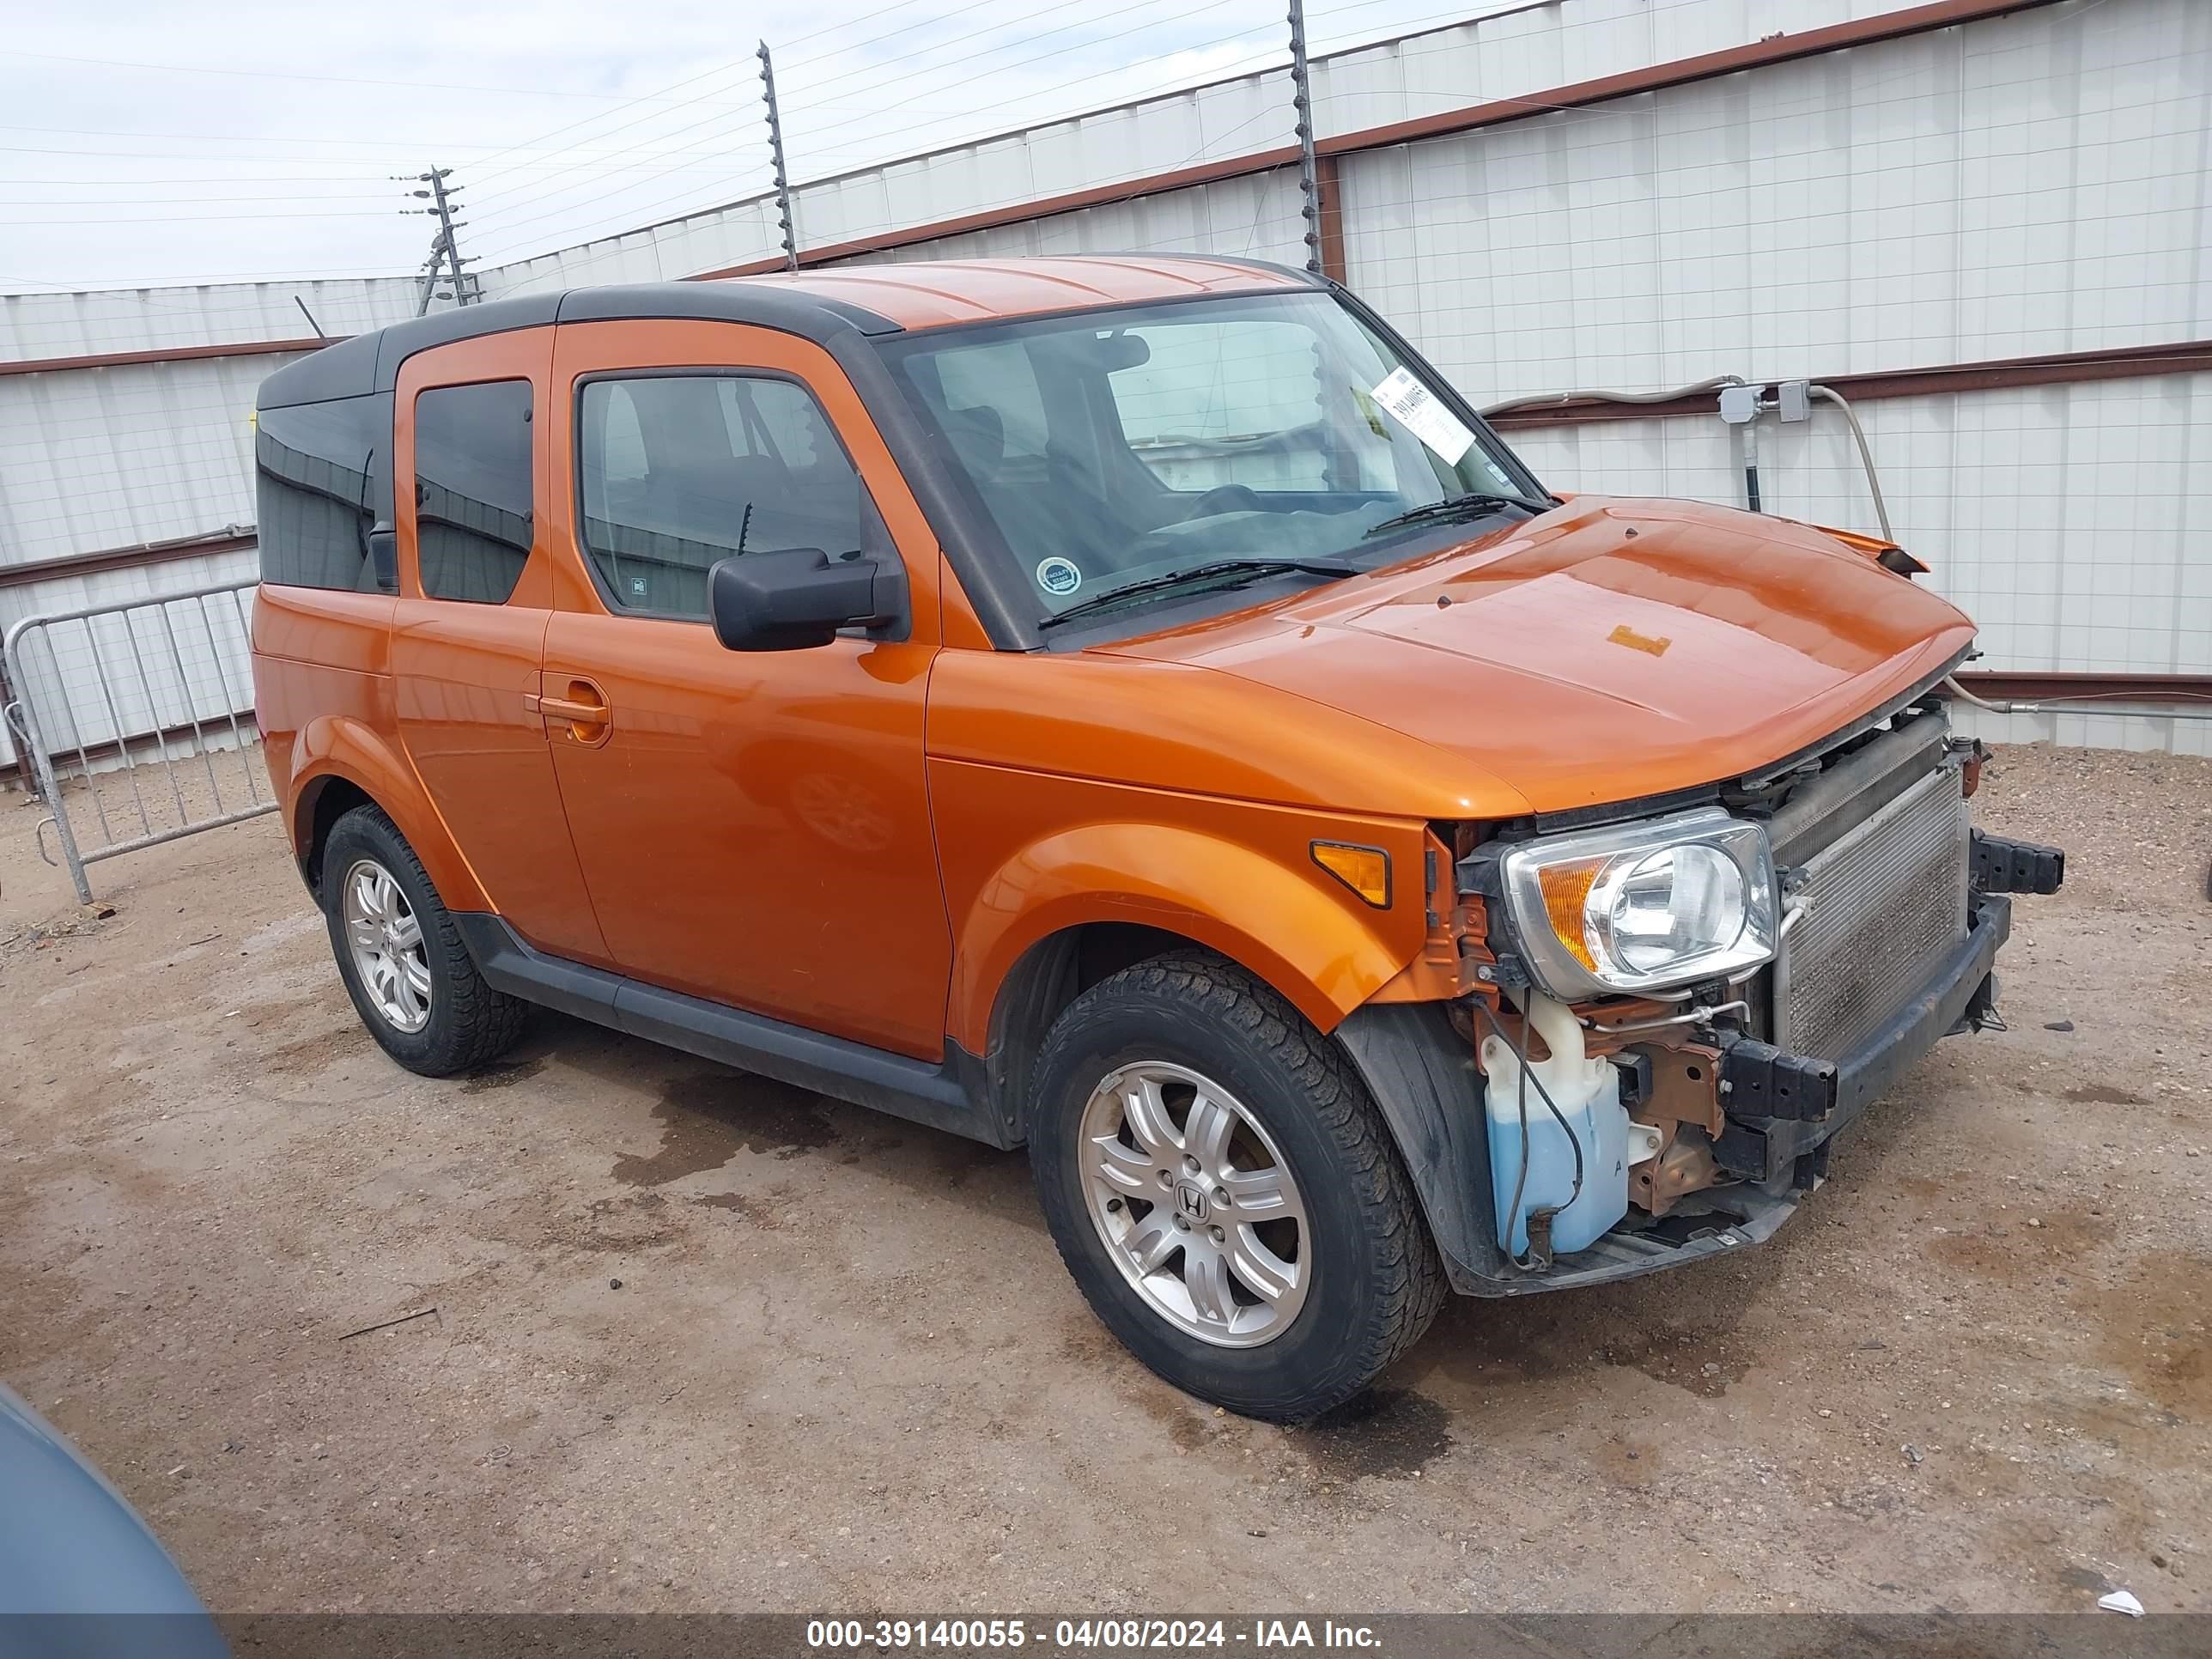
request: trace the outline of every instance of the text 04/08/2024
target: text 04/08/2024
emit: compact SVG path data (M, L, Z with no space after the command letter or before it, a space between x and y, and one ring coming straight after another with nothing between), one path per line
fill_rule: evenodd
M1320 1649L1375 1650L1380 1644L1378 1634L1366 1624L1299 1618L1242 1620L1131 1617L1044 1620L1012 1618L916 1619L817 1619L806 1625L806 1645L810 1650L979 1650L1031 1648L1062 1652L1205 1650L1231 1650L1256 1654Z

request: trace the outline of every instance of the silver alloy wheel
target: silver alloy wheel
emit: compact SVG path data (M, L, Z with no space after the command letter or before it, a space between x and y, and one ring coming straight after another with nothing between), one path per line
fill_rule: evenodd
M406 1035L419 1031L428 1023L432 1005L432 986L421 925L393 875L379 862L367 858L357 860L344 872L340 890L343 925L359 980L380 1017L395 1030Z
M1203 1075L1166 1061L1146 1060L1122 1066L1101 1081L1084 1109L1079 1146L1087 1210L1115 1264L1153 1310L1185 1334L1222 1347L1255 1347L1284 1334L1303 1306L1311 1280L1310 1231L1301 1193L1277 1145L1249 1107Z

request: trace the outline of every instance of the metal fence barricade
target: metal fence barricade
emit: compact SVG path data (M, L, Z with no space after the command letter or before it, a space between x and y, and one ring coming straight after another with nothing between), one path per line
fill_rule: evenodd
M5 714L51 816L40 825L40 852L52 864L44 835L49 823L80 902L92 902L88 865L276 810L263 776L252 712L249 607L256 583L247 581L21 619L7 630L0 655L15 696Z

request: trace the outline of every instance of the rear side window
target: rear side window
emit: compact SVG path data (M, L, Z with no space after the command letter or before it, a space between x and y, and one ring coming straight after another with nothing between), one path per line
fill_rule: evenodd
M793 381L757 375L694 374L592 380L581 387L579 447L586 550L605 596L617 609L687 618L708 617L707 572L723 557L771 550L813 548L836 558L881 543L878 520L857 473L817 402Z
M256 417L257 514L262 580L267 583L360 592L379 592L380 584L369 555L368 531L377 517L378 495L388 495L388 458L392 426L388 397L368 396L259 410Z
M418 562L422 590L434 599L501 605L512 595L526 565L532 539L532 386L525 380L427 389L416 397L414 414Z

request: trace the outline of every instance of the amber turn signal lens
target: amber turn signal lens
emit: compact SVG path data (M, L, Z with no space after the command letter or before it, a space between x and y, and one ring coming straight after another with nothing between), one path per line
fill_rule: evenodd
M1590 891L1602 868L1601 860L1545 867L1538 874L1547 919L1559 941L1582 966L1595 972L1595 964L1585 937L1585 906Z
M1375 848L1317 841L1312 843L1312 856L1316 862L1374 907L1387 908L1390 898L1389 865L1388 853Z

